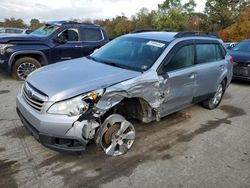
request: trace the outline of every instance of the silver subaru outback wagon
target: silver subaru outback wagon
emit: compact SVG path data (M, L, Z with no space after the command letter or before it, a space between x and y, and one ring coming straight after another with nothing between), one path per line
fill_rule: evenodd
M159 121L162 117L187 107L195 103L200 103L208 109L214 109L220 104L224 93L232 78L232 60L223 46L221 40L209 34L178 32L143 32L127 34L116 39L107 44L89 56L43 67L29 75L17 97L17 111L24 125L39 142L48 147L57 151L76 152L84 151L89 141L94 140L104 151L108 155L115 156L124 154L131 148L136 137L135 128L129 119L137 119L143 122Z

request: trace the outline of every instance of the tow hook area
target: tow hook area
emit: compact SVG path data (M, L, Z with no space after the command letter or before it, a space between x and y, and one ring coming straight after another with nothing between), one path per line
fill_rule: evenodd
M107 155L114 156L118 156L126 153L132 146L134 142L135 138L135 130L133 125L122 116L117 114L113 114L107 118L98 130L96 137L96 142L104 151Z

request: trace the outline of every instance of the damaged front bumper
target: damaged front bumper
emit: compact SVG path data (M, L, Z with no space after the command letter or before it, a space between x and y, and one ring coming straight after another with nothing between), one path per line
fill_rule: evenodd
M76 137L70 136L59 136L51 135L39 132L35 127L31 125L21 113L19 109L17 107L17 112L23 124L27 129L34 137L35 139L45 146L56 151L63 152L71 153L72 152L81 152L85 150L88 142L89 141L82 138L80 139Z
M88 143L95 133L93 129L100 125L95 121L83 120L80 122L77 121L78 117L72 118L67 117L63 118L56 117L34 111L23 99L21 95L17 95L17 112L23 124L27 129L34 137L38 141L45 146L56 151L70 153L81 152L85 150Z

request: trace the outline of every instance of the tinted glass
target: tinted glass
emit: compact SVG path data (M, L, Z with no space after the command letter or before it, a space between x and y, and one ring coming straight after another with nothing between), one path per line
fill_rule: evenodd
M225 53L225 52L222 47L218 44L198 44L196 45L197 55L197 63L203 63L212 62L224 59Z
M15 30L15 33L19 33L17 34L23 33L23 30Z
M178 51L171 60L164 68L164 72L166 72L176 70L182 68L188 67L194 64L194 57L193 53L194 49L193 45L188 45L190 46L185 46L178 50Z
M90 56L99 62L106 63L111 63L115 66L119 66L123 68L140 71L142 72L149 69L154 63L162 53L168 44L168 43L160 41L156 41L148 39L137 38L131 37L124 37L113 40L101 48L95 53Z
M60 28L60 27L52 25L49 25L47 24L39 28L30 34L33 35L37 35L43 37L49 36L50 35Z
M220 60L224 59L224 55L223 55L221 47L219 45L215 45L216 51L216 60Z
M102 36L102 34L100 30L99 29L85 28L83 34L82 32L83 38L85 41L99 41L103 39Z
M15 31L17 30L13 29L6 29L6 33L17 33Z
M64 31L59 35L63 36L66 41L78 41L79 39L79 38L78 34L77 29L68 29Z
M196 44L197 56L197 62L199 63L203 63L212 62L217 60L217 55L216 46L213 44L198 44L197 46Z
M250 42L245 41L238 43L238 44L231 49L231 50L238 51L245 51L250 52Z

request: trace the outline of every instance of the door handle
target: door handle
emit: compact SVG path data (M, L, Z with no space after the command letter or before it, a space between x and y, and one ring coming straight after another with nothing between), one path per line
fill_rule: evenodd
M219 68L220 71L223 71L225 69L225 65L220 65Z
M75 45L76 48L84 47L80 45Z
M194 79L196 75L196 73L192 73L187 76L191 79Z

